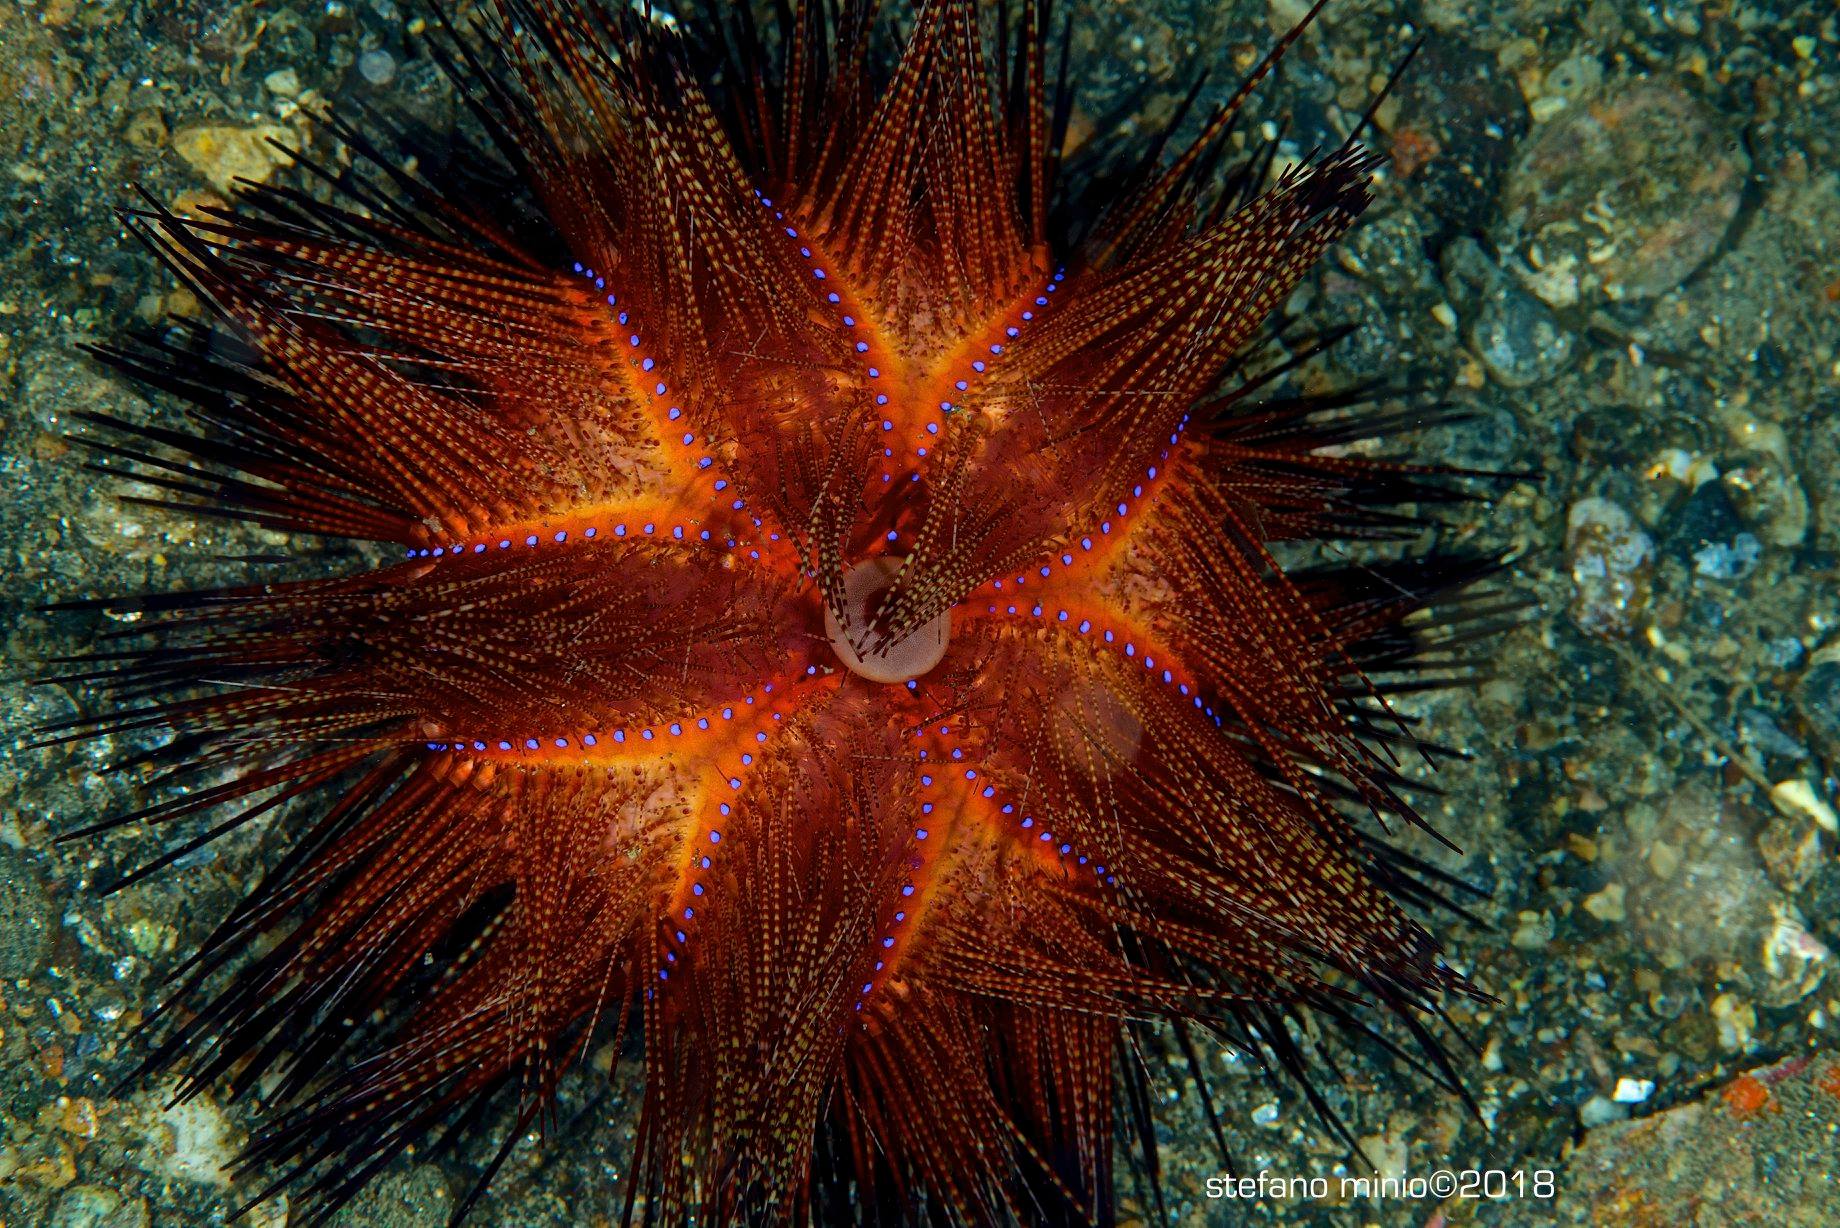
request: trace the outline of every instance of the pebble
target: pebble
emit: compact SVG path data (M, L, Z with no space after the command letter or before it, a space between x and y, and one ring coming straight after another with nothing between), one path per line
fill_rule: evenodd
M1601 87L1604 77L1602 62L1596 56L1581 53L1572 56L1552 68L1539 81L1540 98L1559 98L1569 103L1587 99Z
M1652 1080L1623 1076L1618 1079L1612 1093L1612 1100L1620 1104L1636 1104L1646 1102L1652 1095L1657 1084Z
M389 52L379 49L362 52L357 61L357 70L366 82L374 86L388 85L396 76L396 62Z
M1554 919L1550 913L1525 910L1518 914L1516 927L1510 935L1510 943L1519 950L1536 950L1544 947L1551 942L1556 931Z
M164 146L169 138L169 132L163 116L158 109L149 108L137 111L130 115L123 127L123 134L131 145L137 148L151 150Z
M1782 1007L1804 999L1820 985L1833 961L1830 949L1810 932L1799 910L1787 902L1779 902L1774 909L1774 922L1762 945L1762 967L1768 980L1761 999L1767 1006Z
M130 945L143 956L154 957L170 953L176 945L178 936L177 929L165 921L149 916L137 915L124 926L124 933Z
M147 1228L151 1221L149 1204L144 1197L126 1198L117 1191L101 1185L82 1184L69 1186L60 1196L49 1222L49 1228Z
M1770 790L1771 802L1784 814L1805 816L1829 833L1840 833L1840 818L1831 804L1817 794L1809 781L1798 777L1776 783Z
M1506 388L1526 388L1554 377L1570 363L1574 343L1571 334L1563 330L1550 310L1533 296L1517 288L1504 286L1503 292L1489 299L1470 326L1468 342L1492 378Z
M1494 381L1507 388L1526 388L1554 377L1569 365L1575 344L1572 335L1563 329L1550 309L1518 286L1490 259L1475 240L1465 237L1449 243L1439 258L1449 301L1457 312L1468 317L1465 340Z
M1758 708L1745 708L1738 713L1736 724L1743 741L1765 756L1794 761L1806 760L1809 756L1806 748L1782 729L1773 716Z
M1730 542L1745 529L1724 482L1708 480L1694 482L1686 499L1680 502L1657 530L1662 551L1694 567L1698 555L1710 545ZM1674 465L1669 464L1668 476L1674 476ZM1657 463L1667 463L1671 458L1664 457Z
M1292 31L1308 15L1311 6L1309 0L1268 0L1268 26L1275 33L1282 35Z
M1663 80L1619 79L1595 89L1580 85L1577 101L1555 92L1567 105L1546 107L1545 120L1532 130L1504 180L1500 220L1493 233L1498 250L1516 255L1510 266L1532 292L1556 308L1597 301L1646 299L1676 287L1713 254L1736 216L1751 163L1732 129L1717 112L1677 84Z
M260 184L266 182L277 168L291 161L271 141L293 145L299 140L291 130L278 125L264 124L247 127L219 124L184 126L173 135L173 147L180 157L197 171L218 191L228 193L239 178Z
M1578 1116L1581 1124L1588 1128L1596 1127L1624 1119L1629 1111L1626 1105L1600 1095L1594 1095L1585 1101L1578 1110Z
M228 1187L231 1179L229 1169L239 1149L236 1127L209 1096L200 1096L160 1111L150 1130L155 1142L146 1158L154 1169L170 1177L195 1185Z
M1626 887L1620 882L1607 883L1600 891L1586 897L1581 904L1584 910L1597 919L1607 924L1619 923L1626 919L1625 903Z
M1741 457L1725 471L1722 482L1738 514L1763 542L1776 547L1791 548L1801 545L1807 534L1810 522L1810 505L1800 481L1780 456L1756 451Z
M1665 841L1657 841L1648 848L1647 860L1651 871L1658 879L1667 880L1679 869L1682 854L1675 846Z
M1356 1141L1360 1152L1372 1165L1377 1176L1398 1178L1408 1173L1409 1150L1407 1140L1400 1132L1389 1130L1383 1133L1375 1133L1362 1136Z
M1802 892L1829 860L1821 829L1816 825L1785 818L1768 824L1757 837L1757 847L1767 873L1780 889L1792 896Z
M1605 498L1586 498L1572 505L1567 514L1567 549L1576 593L1570 610L1576 624L1587 633L1605 636L1628 634L1645 611L1649 600L1648 578L1654 555L1654 542L1625 508Z
M302 86L297 72L291 68L285 68L267 74L263 79L265 89L279 97L293 99L300 94Z
M1739 1052L1748 1048L1753 1037L1757 1021L1755 1008L1732 993L1727 992L1717 995L1710 1005L1709 1011L1715 1023L1720 1046L1730 1052Z
M1703 546L1692 555L1696 574L1707 578L1730 581L1744 578L1756 568L1762 553L1762 545L1754 535L1748 532L1740 532L1729 542L1712 542Z
M1663 832L1682 850L1671 874L1633 881L1626 902L1626 932L1649 956L1642 964L1666 970L1695 966L1716 971L1720 995L1709 1014L1697 1014L1693 1028L1703 1032L1703 1053L1744 1050L1756 1025L1756 1004L1783 1007L1807 995L1826 970L1830 955L1807 935L1799 911L1768 874L1755 840L1736 820L1737 803L1702 783L1681 787L1668 797L1654 826L1630 827L1629 837L1657 848ZM1669 1044L1676 1049L1688 1043L1684 1033Z

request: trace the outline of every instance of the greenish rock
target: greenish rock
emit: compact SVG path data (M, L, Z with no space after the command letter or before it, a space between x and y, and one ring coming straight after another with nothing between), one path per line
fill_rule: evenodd
M92 1184L68 1186L57 1200L48 1228L148 1228L151 1221L149 1203L145 1197L127 1196L109 1187Z
M429 1165L418 1165L387 1174L369 1184L332 1219L333 1228L440 1228L448 1223L454 1208L451 1193L439 1170Z
M34 870L20 856L0 853L0 982L33 978L43 969L54 941L57 925L52 904Z
M1840 748L1840 655L1816 661L1797 682L1796 693L1801 710L1819 738L1829 749Z

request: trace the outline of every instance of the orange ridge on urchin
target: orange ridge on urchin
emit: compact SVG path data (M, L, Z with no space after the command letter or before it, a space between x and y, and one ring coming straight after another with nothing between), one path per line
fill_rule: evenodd
M1116 1089L1142 1105L1127 1030L1147 1020L1206 1027L1302 1071L1293 1018L1348 1019L1364 999L1398 1015L1446 1072L1426 1024L1446 994L1477 994L1400 902L1434 899L1437 874L1388 846L1367 820L1412 816L1384 694L1461 660L1456 644L1495 607L1455 598L1456 632L1404 621L1487 568L1448 557L1287 571L1273 544L1402 536L1414 504L1456 497L1437 473L1332 447L1401 425L1348 396L1259 401L1263 321L1367 205L1376 158L1350 142L1268 178L1266 159L1219 170L1242 89L1168 165L1143 164L1120 195L1071 219L1059 176L1069 109L1043 0L1001 14L993 57L974 0L922 3L892 50L868 0L798 4L771 35L735 5L675 29L609 0L500 0L439 45L502 158L441 159L403 133L333 121L358 160L319 193L269 186L200 221L152 209L134 227L216 316L193 336L105 348L106 359L187 403L184 428L94 419L118 441L94 443L168 504L296 533L394 543L401 559L371 571L95 604L147 614L92 673L118 706L58 732L170 734L169 760L214 782L95 827L228 814L141 874L291 801L292 849L178 974L145 1069L178 1066L183 1097L224 1080L275 1105L247 1152L315 1223L426 1132L503 1090L531 1124L597 1029L642 1034L645 1090L625 1214L668 1223L855 1217L982 1222L1111 1218Z

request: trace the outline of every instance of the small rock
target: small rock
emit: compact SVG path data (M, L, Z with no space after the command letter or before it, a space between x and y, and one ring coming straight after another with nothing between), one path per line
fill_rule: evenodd
M1707 578L1729 581L1742 579L1754 570L1761 556L1762 546L1755 536L1746 531L1736 535L1729 543L1719 542L1708 543L1693 553L1696 574Z
M1604 79L1603 63L1595 56L1580 53L1572 56L1549 70L1541 82L1542 97L1560 96L1570 102L1586 100L1598 90Z
M1364 1135L1357 1141L1360 1152L1373 1166L1377 1176L1401 1178L1407 1174L1409 1154L1407 1139L1399 1132L1390 1130L1384 1133Z
M1589 1129L1626 1118L1629 1113L1627 1106L1601 1095L1594 1095L1588 1099L1579 1107L1578 1114L1580 1123Z
M169 134L163 115L157 109L149 108L137 111L130 115L123 128L123 134L131 145L141 149L158 149L166 144Z
M1586 633L1605 636L1625 634L1632 630L1648 605L1649 578L1654 552L1653 542L1627 510L1605 498L1587 498L1572 505L1568 512L1567 546L1576 593L1571 609L1573 619Z
M220 192L230 192L238 179L263 184L277 168L292 160L271 142L290 143L296 139L290 129L268 124L247 127L219 124L202 124L182 128L173 136L173 147L180 157L202 175Z
M1537 950L1550 943L1555 933L1555 921L1549 912L1522 911L1518 914L1516 927L1510 937L1511 944L1521 950Z
M1298 26L1309 14L1311 5L1309 0L1267 0L1269 28L1275 33L1282 35L1287 34Z
M143 956L154 957L168 953L177 945L178 931L170 924L160 919L144 915L137 915L127 922L124 928L125 935L132 947Z
M1625 903L1626 889L1622 883L1612 881L1599 891L1585 898L1581 905L1585 911L1606 924L1618 924L1626 919Z
M1469 322L1464 337L1477 358L1497 383L1510 388L1526 387L1557 375L1571 360L1574 341L1546 306L1515 284L1471 237L1461 237L1447 244L1440 254L1440 269L1451 307Z
M1537 123L1542 123L1556 116L1569 105L1569 101L1561 95L1545 95L1533 100L1528 107L1530 117Z
M1796 684L1795 692L1798 708L1816 736L1831 749L1840 749L1840 643L1822 649L1811 656L1807 667Z
M1826 861L1821 828L1785 817L1768 825L1758 836L1757 846L1769 876L1784 891L1792 895L1801 893Z
M1553 378L1568 366L1573 352L1573 336L1562 329L1550 309L1531 295L1505 282L1500 292L1487 300L1469 327L1467 341L1495 382L1507 388L1525 388Z
M208 1096L199 1096L152 1114L143 1127L153 1144L144 1151L141 1163L150 1170L193 1185L228 1187L231 1179L229 1171L240 1145L236 1127Z
M1779 670L1797 668L1807 655L1807 651L1796 636L1791 634L1776 637L1765 644L1765 655L1770 665Z
M94 1102L86 1097L60 1096L40 1113L40 1124L48 1125L74 1137L87 1140L95 1137L98 1131L98 1118Z
M357 61L358 72L366 82L374 86L383 86L390 83L396 75L396 62L389 52L379 49L372 49L361 54Z
M1727 991L1716 996L1708 1008L1716 1026L1720 1046L1730 1052L1740 1052L1748 1049L1754 1036L1757 1021L1755 1007Z
M1820 985L1833 959L1831 951L1809 931L1801 914L1793 905L1783 902L1775 907L1775 922L1763 943L1762 966L1768 980L1760 998L1767 1007L1787 1006L1806 997Z
M1680 868L1681 852L1673 845L1664 841L1656 841L1649 847L1647 859L1651 871L1658 879L1667 880Z
M1733 505L1748 527L1769 545L1790 548L1799 546L1807 536L1810 520L1809 502L1799 480L1779 458L1761 453L1753 453L1742 457L1724 472L1722 483L1729 491Z
M1737 714L1737 725L1742 741L1765 757L1794 761L1802 761L1808 758L1807 748L1786 733L1770 714L1755 708L1745 708Z
M1691 565L1696 555L1710 545L1729 542L1745 529L1724 482L1708 480L1694 485L1690 494L1671 511L1657 531L1661 539L1660 546L1669 555Z
M290 99L298 97L302 88L298 73L292 68L284 68L267 74L262 80L267 90L279 97Z
M1840 832L1840 817L1826 800L1817 794L1812 785L1802 778L1793 778L1776 783L1770 791L1771 801L1782 814L1789 815L1803 815L1831 834Z
M1652 1096L1656 1085L1653 1080L1623 1076L1618 1079L1612 1093L1612 1100L1620 1104L1633 1104L1644 1103Z
M1717 791L1690 784L1677 789L1666 801L1665 829L1671 833L1669 874L1631 882L1625 908L1630 931L1638 943L1667 967L1694 960L1754 967L1763 942L1774 926L1785 898L1765 871L1757 849L1727 811L1728 802ZM1648 862L1655 868L1656 860L1651 846Z
M49 1228L147 1228L151 1220L149 1205L145 1197L126 1198L120 1193L105 1186L85 1184L69 1186L60 1197L52 1214Z

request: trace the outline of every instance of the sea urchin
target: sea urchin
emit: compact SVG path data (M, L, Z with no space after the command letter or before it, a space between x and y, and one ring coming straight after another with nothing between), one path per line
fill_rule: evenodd
M407 1144L504 1088L531 1122L597 1027L642 1034L645 1093L626 1211L662 1223L834 1217L997 1222L1111 1217L1115 1085L1135 1021L1201 1024L1281 1045L1287 1016L1373 1000L1410 1020L1465 984L1399 902L1427 894L1361 816L1405 816L1383 691L1424 660L1405 619L1476 569L1443 559L1286 570L1271 544L1397 536L1411 504L1448 495L1434 474L1334 447L1397 425L1350 395L1258 402L1264 320L1367 204L1375 158L1351 142L1274 174L1265 155L1226 165L1237 94L1177 153L1112 164L1107 199L1059 183L1069 107L1042 0L984 19L973 0L929 0L907 17L897 49L868 0L797 4L771 34L727 4L681 28L605 0L500 0L441 46L499 156L442 161L379 121L333 123L359 160L314 191L269 187L202 221L152 210L134 225L217 316L209 329L107 349L106 358L187 404L188 426L108 426L97 446L175 505L297 533L393 543L398 557L366 572L104 603L146 613L104 667L117 704L64 733L163 731L166 757L209 782L112 823L223 814L162 862L290 801L291 847L181 974L148 1065L181 1064L184 1095L223 1079L276 1105L249 1151L310 1210L331 1210Z

